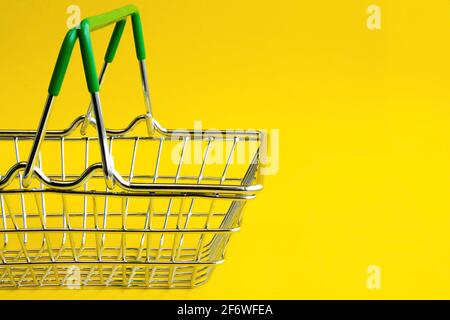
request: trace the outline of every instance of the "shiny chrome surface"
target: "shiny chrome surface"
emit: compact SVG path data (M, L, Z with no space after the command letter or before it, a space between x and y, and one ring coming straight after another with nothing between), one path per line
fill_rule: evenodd
M24 175L22 183L24 187L28 187L30 185L36 159L38 153L45 134L49 116L53 102L54 98L52 95L48 95L47 99L44 106L44 110L39 124L37 132L35 133L35 137L31 152L27 163L24 171ZM0 188L2 187L0 184Z
M260 141L263 133L256 131L245 131L239 130L235 131L205 130L204 131L164 129L157 121L153 121L156 131L160 136L146 137L133 137L129 135L140 123L146 121L146 117L143 115L136 118L124 129L118 130L98 129L96 123L90 123L97 128L97 132L101 137L101 144L102 163L93 164L75 179L70 181L60 181L50 178L39 168L35 166L32 171L36 179L43 183L46 187L61 190L73 189L79 187L94 174L102 170L106 173L105 168L111 168L111 179L126 191L162 191L169 190L184 192L191 190L197 192L238 193L245 193L254 192L262 189L262 185L253 183L256 175L258 166L257 157L259 153L255 154L255 158L249 169L246 179L238 185L204 184L197 184L167 183L163 184L151 183L134 183L125 180L119 172L113 169L112 160L109 154L107 139L136 139L153 139L161 142L172 139L182 140L187 139L194 139L207 140L211 138L231 141L235 139L239 140ZM63 130L48 131L45 136L45 140L58 140L65 141L83 140L83 138L68 137L83 123L84 116L77 118L69 127ZM44 140L43 135L31 130L18 130L16 131L0 131L0 140L19 138L23 140L39 137ZM5 174L0 177L0 188L5 188L12 182L15 176L26 170L28 162L18 162ZM31 155L36 159L41 142L37 143L35 139ZM229 153L227 161L224 166L228 168L233 152ZM94 101L97 101L98 95L93 95ZM98 137L92 137L91 140L98 140ZM104 167L104 160L108 164ZM68 138L62 140L63 136Z
M82 123L80 131L82 135L85 135L92 117L93 104L92 100L91 100L88 107L83 123ZM100 87L103 82L105 74L109 64L105 61L99 74L99 83Z
M147 113L134 118L124 129L106 129L103 120L101 104L98 92L92 94L90 107L86 115L78 117L64 130L46 130L53 101L52 95L48 98L37 130L0 130L0 151L5 155L0 162L0 274L0 288L19 287L62 286L72 287L95 286L154 288L190 288L206 283L216 265L223 262L227 245L232 234L240 229L244 206L262 187L259 171L261 146L265 138L262 132L239 130L185 130L165 129L152 115L145 62L139 61ZM217 146L223 146L223 164L211 161L212 154L218 153ZM198 163L187 161L196 143L200 146L198 153ZM242 149L248 153L243 162L239 163ZM145 134L138 133L145 121ZM106 63L99 79L103 79ZM89 127L93 128L94 134L89 135Z
M99 135L98 120L90 122L96 135L89 137L76 132L86 117L79 117L63 130L50 130L44 135L38 135L32 130L0 131L0 143L6 143L11 149L2 151L14 153L16 162L0 176L0 288L55 286L97 286L151 288L190 288L206 283L217 264L222 263L231 234L239 230L244 206L248 200L253 199L262 186L257 183L259 148L248 165L247 170L239 177L229 175L239 143L259 143L263 135L256 131L215 131L176 130L163 128L156 122L153 136L134 134L141 129L146 119L144 115L136 118L124 129L104 129L104 136ZM128 170L113 169L114 189L104 184L104 162L90 163L91 148L98 145L99 140L106 144L105 152L111 159L120 142L132 145ZM25 143L36 145L35 137L43 136L41 143L58 145L59 154L53 154L52 160L43 150L36 152L32 183L26 189L20 181L27 164L19 153ZM186 175L183 170L188 164L182 164L187 144L199 140L205 144L197 175ZM182 145L179 162L172 175L162 172L162 154L171 148L168 143L177 141ZM214 143L230 143L223 165L212 175L207 161ZM67 159L67 152L75 146L82 146L80 159L84 158L84 170L80 175L67 170L72 159ZM156 158L152 174L137 171L135 161L144 161L142 156ZM45 172L43 165L59 160L61 172ZM138 151L147 143L156 145L155 154L146 154ZM146 210L142 205L142 201L147 201Z
M150 137L153 133L154 128L153 121L153 116L151 104L149 87L148 80L146 65L145 60L139 60L140 73L144 96L144 100L146 109L146 116L145 114L147 129Z
M100 152L102 159L102 164L103 172L105 176L105 181L108 187L108 188L112 189L114 187L113 172L114 170L113 165L113 161L111 155L109 151L108 143L105 129L104 125L99 93L97 92L92 94L91 93L92 102L92 106L96 122L98 140L100 147ZM85 170L85 174L86 172L89 168Z

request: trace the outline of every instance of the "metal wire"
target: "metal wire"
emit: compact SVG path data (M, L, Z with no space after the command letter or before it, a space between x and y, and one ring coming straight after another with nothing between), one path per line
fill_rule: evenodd
M73 129L59 131L60 135L54 134L46 135L42 145L57 143L57 153L47 155L47 167L44 167L42 151L38 156L32 187L24 189L22 183L22 171L25 167L20 156L21 145L30 141L33 133L0 131L0 143L11 141L16 162L0 178L0 199L2 244L0 242L0 287L61 286L109 286L157 288L187 288L203 284L208 280L216 265L223 262L225 249L231 234L239 229L241 212L247 200L252 199L259 188L256 155L252 156L239 176L227 174L234 167L238 143L260 143L251 132L248 137L241 131L231 137L223 132L177 132L174 140L170 136L174 131L161 130L162 134L151 137L131 134L142 120L138 118L119 135L111 134L115 130L107 130L109 153L113 157L113 144L120 143L130 145L128 170L116 171L122 180L113 190L104 185L101 165L92 164L94 151L90 147L98 138L77 136ZM78 174L67 167L74 159L67 160L67 153L82 146L84 155L82 173ZM210 156L216 143L229 144L223 165L210 164ZM175 171L168 173L164 155L173 153L177 140L182 144ZM191 148L190 143L203 143L201 163L196 164L184 161ZM142 163L154 163L151 171L136 170L138 161ZM157 147L154 155L145 153L153 143ZM117 148L117 156L123 156L121 149ZM60 163L59 172L55 171L56 163Z
M67 128L60 130L46 130L55 97L48 94L37 130L0 130L0 146L2 153L14 155L14 161L7 163L7 156L0 159L0 238L0 287L59 286L110 286L156 288L188 288L206 283L217 264L222 263L231 234L240 229L243 206L262 188L259 171L260 149L265 139L263 132L251 130L176 130L163 128L153 116L145 60L138 60L145 103L145 114L135 118L124 129L108 129L104 126L99 92L91 92L91 101L86 114L75 119ZM108 66L106 61L98 77L101 84ZM217 162L218 147L223 147L225 158ZM27 161L23 161L20 150L29 150ZM138 133L141 124L145 124L145 134ZM89 126L93 127L96 134L88 136ZM194 161L190 159L194 151Z

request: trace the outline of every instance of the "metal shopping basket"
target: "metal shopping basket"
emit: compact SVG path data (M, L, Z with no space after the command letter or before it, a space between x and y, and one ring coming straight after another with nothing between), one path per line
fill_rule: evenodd
M43 113L37 130L0 130L0 148L2 155L0 166L0 287L57 286L121 286L151 288L182 288L198 286L208 280L215 266L223 261L226 247L232 233L240 228L243 206L262 188L259 171L260 155L265 139L262 131L170 130L161 126L152 116L145 63L145 53L140 16L136 7L130 5L105 14L84 19L78 27L68 31L63 43L53 72ZM131 20L145 99L146 113L137 117L124 129L105 129L99 95L99 88L108 66L113 60L128 16ZM54 99L59 93L74 46L79 38L87 85L91 96L91 102L87 114L79 117L64 130L47 130L47 123ZM91 43L90 33L111 24L115 26L105 57L104 67L97 76Z

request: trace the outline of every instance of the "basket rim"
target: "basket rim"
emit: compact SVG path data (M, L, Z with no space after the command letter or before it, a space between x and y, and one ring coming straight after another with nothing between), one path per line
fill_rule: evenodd
M259 148L254 160L249 164L248 170L252 173L250 179L246 179L240 184L234 184L178 183L139 183L126 181L119 172L113 170L112 175L116 183L123 192L121 194L130 196L139 194L161 196L167 195L174 196L194 196L235 197L239 199L251 199L255 197L255 193L263 188L261 181L256 175L259 165ZM107 138L114 139L156 139L160 140L169 139L183 140L192 139L212 140L216 139L220 140L249 141L258 141L262 142L265 138L265 132L256 130L183 130L167 129L162 126L154 119L152 120L158 136L136 136L130 137L129 134L140 124L147 120L146 114L135 117L124 129L106 129ZM42 184L44 190L68 191L76 189L91 178L96 172L103 171L103 163L95 163L86 168L74 181L59 181L51 179L39 168L34 168L33 178ZM46 132L45 140L66 139L80 127L87 116L78 116L67 128L60 130L50 130ZM26 170L27 162L23 161L13 165L4 176L0 176L0 192L9 185ZM9 139L35 139L37 130L0 130L0 140ZM98 139L98 137L89 137L85 136L72 139ZM16 189L15 192L25 192L32 189ZM89 194L100 192L95 190L87 190ZM95 120L90 119L92 126L96 127ZM114 194L108 190L107 194Z

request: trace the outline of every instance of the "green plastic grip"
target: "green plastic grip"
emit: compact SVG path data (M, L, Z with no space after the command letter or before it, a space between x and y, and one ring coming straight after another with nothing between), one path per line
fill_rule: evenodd
M80 40L80 46L83 64L88 90L92 93L99 91L99 81L96 68L91 39L90 34L89 22L87 20L83 20L80 25L78 33Z
M128 5L123 7L106 13L84 19L88 22L90 31L95 31L109 25L120 21L126 19L126 17L131 16L134 37L137 56L139 60L143 60L146 56L145 52L145 48L141 21L139 11L135 5Z
M75 44L78 36L77 29L70 29L67 33L61 46L57 60L54 69L50 83L48 91L50 95L56 96L59 94L67 69L73 50Z
M61 47L48 90L51 95L56 96L59 94L71 56L77 38L80 38L80 46L88 89L91 93L99 91L99 84L90 35L91 32L107 26L111 24L116 23L105 57L105 61L109 63L113 61L116 52L124 29L127 17L131 16L136 53L138 60L144 60L146 56L142 26L139 12L136 6L129 5L100 15L87 18L82 21L78 29L72 29L68 31Z
M140 15L138 12L133 13L133 14L131 18L132 22L133 33L136 52L138 60L144 60L146 57L146 53L145 49L143 32L141 20Z
M126 22L126 20L120 20L120 21L116 23L115 27L106 52L104 60L110 64L113 60L117 50L121 37L123 33Z
M86 18L85 20L89 23L91 31L95 31L102 28L119 21L124 19L129 16L135 13L138 13L138 8L134 5L129 5L122 7L102 14Z

